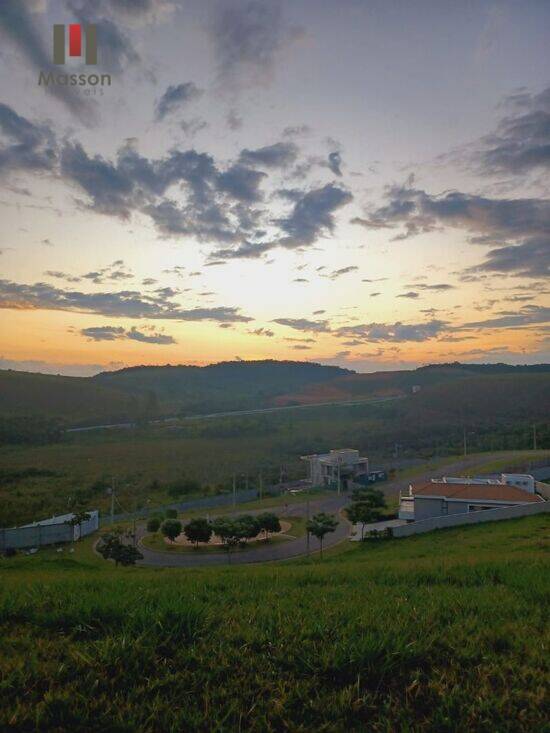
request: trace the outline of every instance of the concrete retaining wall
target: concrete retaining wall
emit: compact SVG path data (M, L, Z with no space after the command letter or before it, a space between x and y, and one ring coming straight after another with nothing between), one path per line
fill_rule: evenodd
M514 506L473 512L466 514L459 514L436 517L415 522L392 528L393 537L404 537L431 531L436 529L501 520L550 512L550 501L540 502L541 503Z

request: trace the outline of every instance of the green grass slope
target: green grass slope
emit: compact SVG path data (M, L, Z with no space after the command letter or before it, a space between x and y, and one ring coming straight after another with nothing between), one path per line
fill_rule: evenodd
M94 556L85 541L73 556L44 553L0 561L0 729L12 731L51 730L136 732L320 731L326 733L356 731L494 731L514 733L545 730L549 631L548 516L449 530L408 539L369 542L323 560L264 567L229 567L188 571L169 570L117 569Z

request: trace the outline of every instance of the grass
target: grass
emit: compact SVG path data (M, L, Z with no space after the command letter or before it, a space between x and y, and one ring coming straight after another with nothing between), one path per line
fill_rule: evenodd
M547 515L450 530L405 539L358 543L321 561L310 559L275 565L184 570L119 568L89 555L84 541L71 557L47 552L0 561L0 729L14 731L70 730L77 731L318 731L325 733L352 731L543 731L547 723L544 705L548 667L548 536L550 525Z

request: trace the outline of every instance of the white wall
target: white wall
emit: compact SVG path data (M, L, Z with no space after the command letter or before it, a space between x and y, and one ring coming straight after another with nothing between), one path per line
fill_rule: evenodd
M391 528L394 537L403 537L431 531L435 529L507 519L550 512L550 501L540 502L495 509L436 517Z

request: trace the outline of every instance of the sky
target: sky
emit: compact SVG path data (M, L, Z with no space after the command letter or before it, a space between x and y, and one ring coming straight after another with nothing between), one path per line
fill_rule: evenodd
M141 364L203 364L232 359L285 359L314 361L366 372L453 361L527 363L550 362L550 45L550 5L547 1L237 0L1 0L0 15L0 367L80 376ZM53 24L97 26L97 66L66 52L65 65L53 65ZM69 85L70 75L83 75L84 84Z

